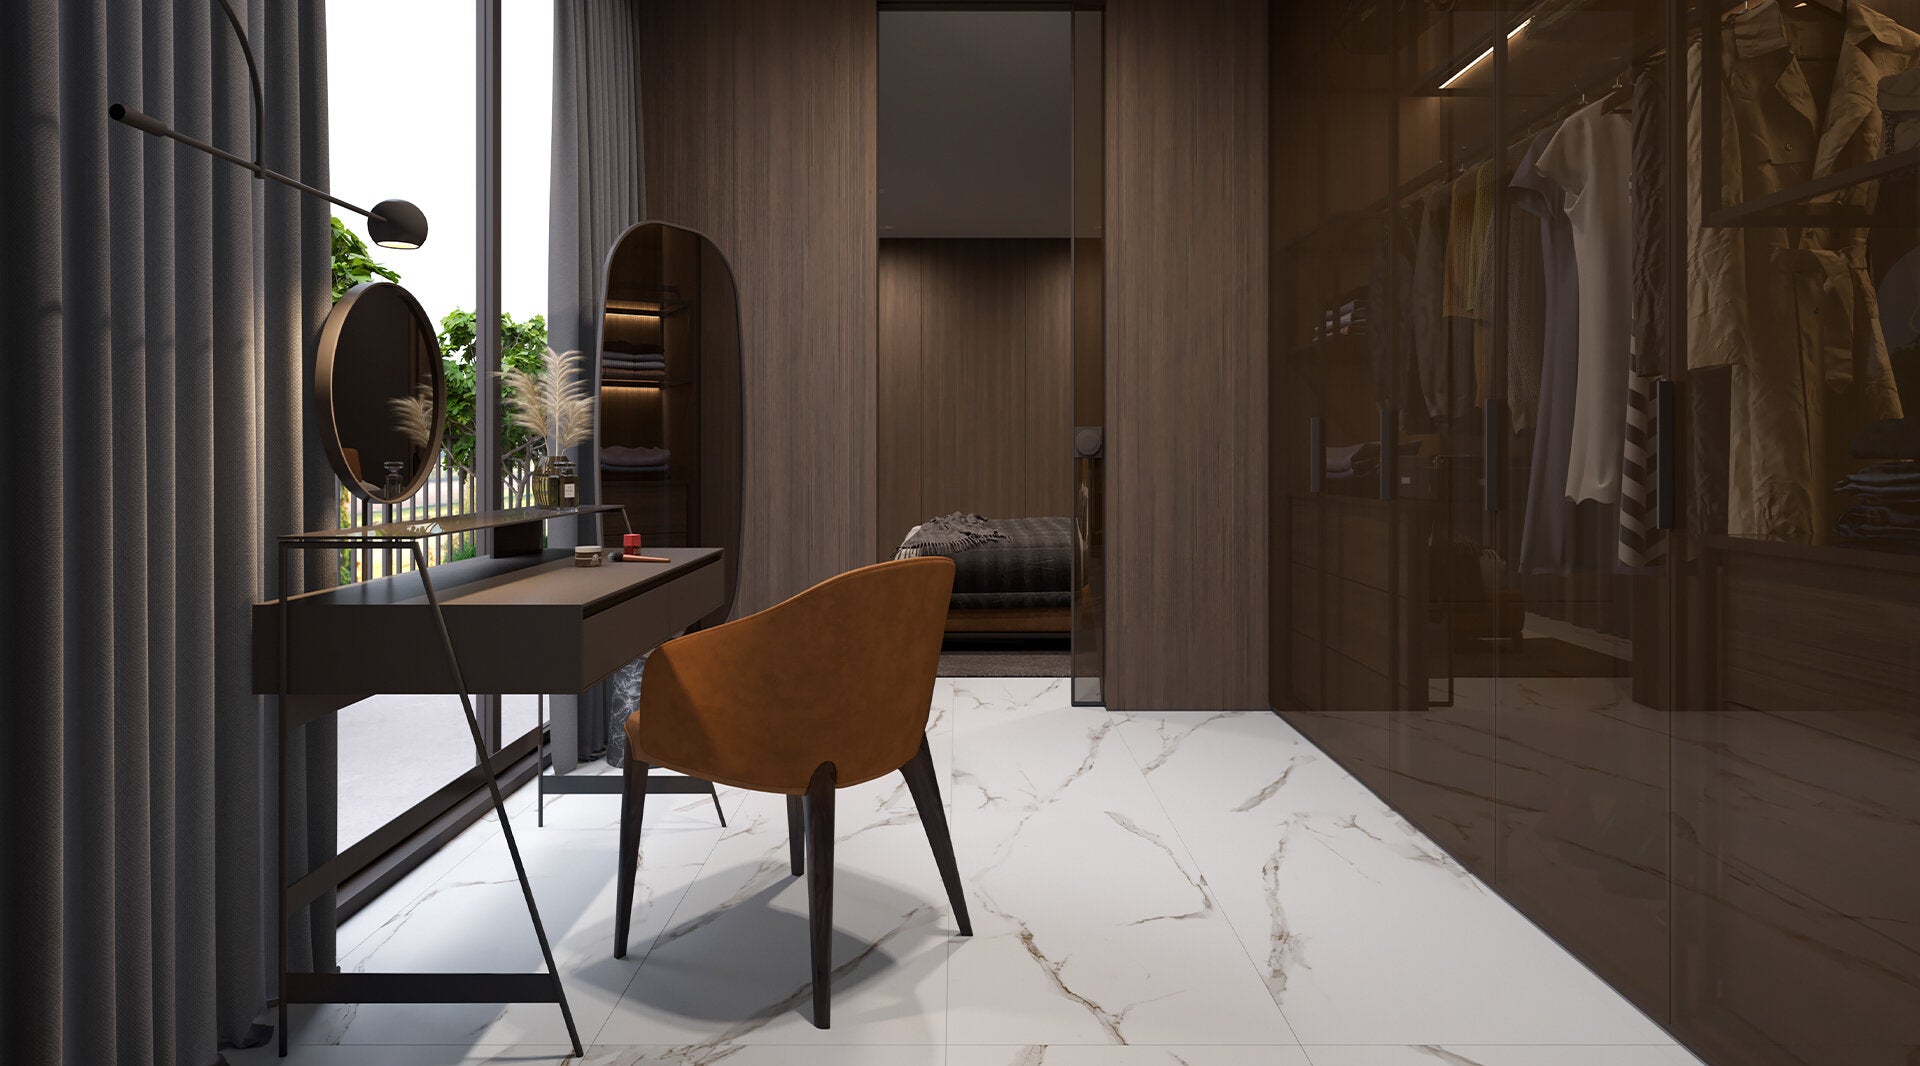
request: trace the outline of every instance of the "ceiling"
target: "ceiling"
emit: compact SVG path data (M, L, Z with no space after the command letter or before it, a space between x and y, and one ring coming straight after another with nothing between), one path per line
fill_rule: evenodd
M1069 233L1071 201L1071 15L1063 11L908 11L881 11L879 18L878 130L879 237L1064 237Z

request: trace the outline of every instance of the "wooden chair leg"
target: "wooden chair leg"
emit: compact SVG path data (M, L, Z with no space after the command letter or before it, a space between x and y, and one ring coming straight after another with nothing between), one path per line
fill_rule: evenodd
M809 858L808 889L814 1012L814 1024L821 1029L830 1029L829 993L832 966L834 813L836 769L829 761L820 765L813 774L805 798Z
M805 845L804 813L803 796L789 796L786 798L788 818L792 873L796 877L804 875L805 871L804 851Z
M619 842L614 958L625 958L627 951L637 868L640 833L648 782L649 764L639 760L630 752L627 760L623 785Z
M928 743L924 735L918 753L901 768L930 842L938 868L956 918L961 936L972 936L970 919L961 885L942 798L939 791Z

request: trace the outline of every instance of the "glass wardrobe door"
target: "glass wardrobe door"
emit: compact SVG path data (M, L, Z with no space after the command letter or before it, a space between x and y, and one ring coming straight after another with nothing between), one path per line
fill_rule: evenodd
M1403 669L1412 681L1392 714L1390 798L1417 826L1475 872L1490 877L1494 845L1493 706L1497 644L1512 635L1511 616L1498 584L1496 515L1486 507L1485 405L1492 382L1493 223L1498 197L1494 127L1492 47L1503 25L1497 10L1409 6L1395 39L1397 155L1396 211L1411 250L1403 312L1402 378L1395 414L1399 472L1394 510L1394 540L1404 548L1395 603L1406 613Z
M1486 520L1497 622L1492 638L1497 815L1494 873L1502 893L1649 1013L1664 1018L1667 999L1668 604L1665 565L1672 538L1658 526L1658 381L1667 374L1670 234L1663 217L1669 186L1664 4L1641 1L1564 12L1549 24L1512 5L1500 42L1498 117L1503 207L1495 240L1493 331L1498 339L1486 433L1494 448L1495 505Z
M1296 132L1309 149L1276 162L1276 183L1289 181L1284 170L1318 167L1311 209L1300 214L1280 273L1293 290L1280 296L1289 318L1276 381L1290 391L1275 403L1292 432L1276 449L1276 467L1287 471L1284 491L1291 679L1296 725L1376 790L1385 791L1388 715L1394 703L1391 512L1385 489L1392 474L1390 409L1393 401L1393 260L1401 254L1392 225L1390 50L1381 18L1315 4L1312 11L1294 11L1298 31L1277 29L1281 48L1306 52L1282 69L1305 70L1290 105L1301 118Z
M1904 0L1707 5L1712 32L1692 57L1704 85L1692 120L1706 146L1689 172L1701 189L1684 368L1689 447L1683 711L1674 718L1674 995L1676 1032L1718 1062L1908 1063L1920 1045L1920 816L1920 434L1920 218L1916 218L1920 101L1909 69L1920 56L1920 5ZM1799 111L1771 106L1776 91L1810 103Z

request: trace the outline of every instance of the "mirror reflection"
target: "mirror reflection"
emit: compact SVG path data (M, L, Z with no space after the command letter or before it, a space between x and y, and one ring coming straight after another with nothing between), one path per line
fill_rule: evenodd
M741 378L738 305L732 272L722 252L695 230L648 221L632 227L615 243L608 260L597 373L600 412L596 421L600 502L623 505L632 530L642 535L646 547L713 546L725 548L727 599L712 620L724 619L731 606L740 536L741 478Z
M362 499L381 504L399 504L417 493L434 467L444 423L445 399L440 350L431 322L409 291L393 283L375 282L355 286L336 305L323 328L316 368L315 392L320 437L341 482Z

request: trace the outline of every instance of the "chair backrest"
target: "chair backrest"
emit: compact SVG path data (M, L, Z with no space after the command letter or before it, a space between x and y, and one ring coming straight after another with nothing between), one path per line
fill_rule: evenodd
M894 772L917 752L927 721L954 574L950 558L926 557L878 564L841 574L757 614L668 642L650 657L631 737L646 760L742 787L799 794L821 762L834 762L841 787Z

